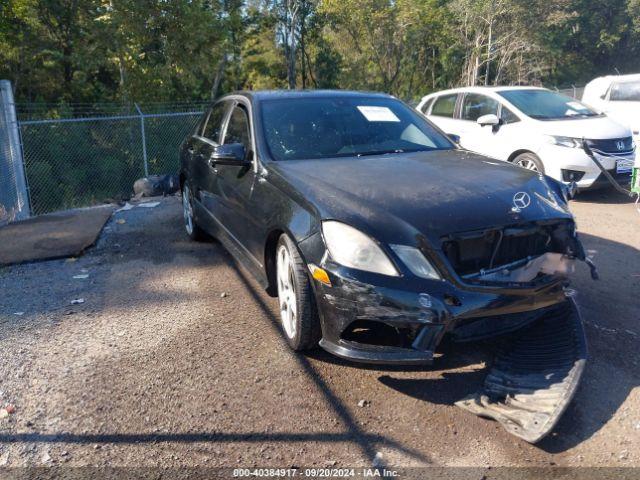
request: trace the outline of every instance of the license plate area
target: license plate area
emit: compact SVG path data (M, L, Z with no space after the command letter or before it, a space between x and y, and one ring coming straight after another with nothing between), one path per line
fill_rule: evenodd
M620 174L624 174L626 173L631 174L634 163L634 158L618 158L616 161L616 173Z

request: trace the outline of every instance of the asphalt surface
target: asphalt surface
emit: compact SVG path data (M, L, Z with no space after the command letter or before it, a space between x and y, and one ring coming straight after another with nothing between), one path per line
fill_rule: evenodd
M442 358L431 368L367 368L341 361L319 350L306 356L290 352L279 332L277 305L217 243L192 243L184 235L178 197L163 199L160 207L116 213L96 245L75 261L57 260L0 269L0 407L10 404L16 409L0 420L0 466L200 466L249 467L367 466L377 462L398 466L640 466L640 381L638 349L640 337L640 216L633 204L610 193L583 195L572 203L585 246L600 269L601 281L591 281L587 267L580 264L574 282L590 345L590 358L578 395L551 436L533 446L506 433L498 423L473 416L452 404L481 386L494 345L444 345Z

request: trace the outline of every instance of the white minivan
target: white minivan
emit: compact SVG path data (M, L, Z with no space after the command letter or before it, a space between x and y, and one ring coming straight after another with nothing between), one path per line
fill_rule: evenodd
M597 78L587 84L583 94L582 101L597 110L604 112L610 117L622 124L630 127L633 133L636 145L640 145L640 73L631 75L625 75L609 76Z
M635 148L630 129L578 101L543 88L531 87L468 87L438 92L424 97L416 108L446 133L459 138L459 143L463 148L540 172L565 183L575 182L580 190L608 185L606 178L582 148L583 138L596 154L604 168L621 182L629 182L635 157Z

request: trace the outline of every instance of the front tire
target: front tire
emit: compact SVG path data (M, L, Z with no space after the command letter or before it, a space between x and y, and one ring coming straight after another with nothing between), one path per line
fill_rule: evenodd
M525 152L515 157L512 163L521 167L541 174L545 174L544 166L542 162L539 157L534 154L529 152Z
M284 335L290 347L295 351L300 351L315 348L320 338L320 325L316 306L305 263L300 256L294 242L284 233L280 238L276 250L276 275L281 322Z
M206 233L197 225L193 213L193 205L189 187L185 183L182 188L182 194L183 216L185 228L187 234L192 241L204 241L207 237Z

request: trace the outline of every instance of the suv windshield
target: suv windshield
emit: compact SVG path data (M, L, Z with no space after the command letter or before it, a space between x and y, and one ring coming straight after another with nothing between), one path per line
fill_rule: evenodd
M640 80L635 82L630 82L614 83L611 88L610 97L610 101L640 101Z
M546 90L522 89L524 90L513 90L499 91L498 93L529 117L540 120L556 120L572 118L581 118L598 116L601 115L580 102L572 98Z
M453 149L454 145L421 116L398 100L382 98L358 96L354 97L330 97L286 98L261 101L262 122L265 138L272 156L276 160L294 160L342 157Z

